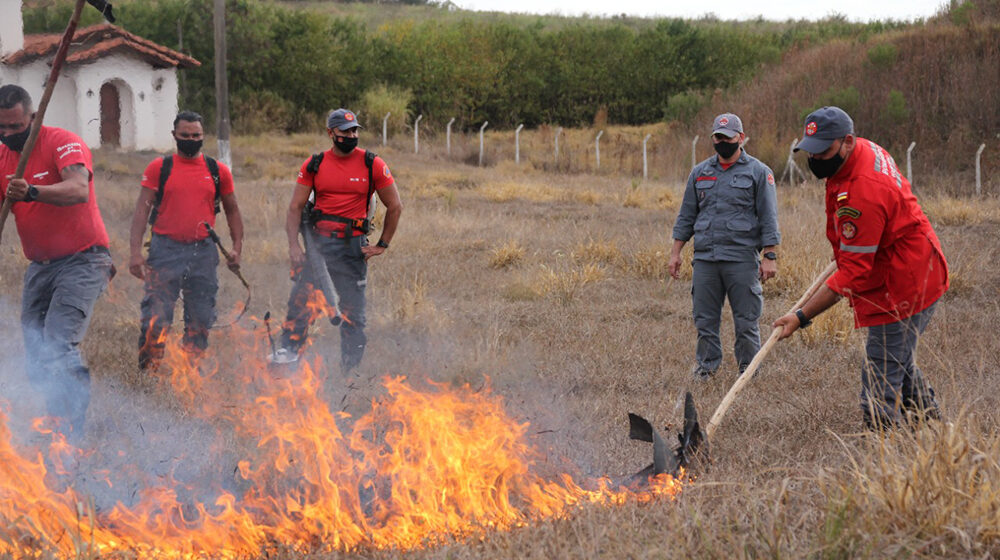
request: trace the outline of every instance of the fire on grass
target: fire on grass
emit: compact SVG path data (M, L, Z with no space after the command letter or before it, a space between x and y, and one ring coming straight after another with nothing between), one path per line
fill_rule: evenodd
M501 399L489 391L436 385L420 391L402 377L384 379L384 396L372 402L371 411L355 419L332 411L322 397L321 364L303 364L295 371L276 371L265 364L261 333L243 332L226 335L247 342L236 363L223 368L190 363L172 339L168 342L166 371L173 390L194 417L227 430L251 451L236 461L234 480L200 493L190 493L190 482L171 479L147 485L133 505L118 504L97 512L85 492L76 491L66 469L66 459L84 451L72 449L58 433L46 453L15 446L6 416L0 415L0 553L21 556L48 550L62 557L127 550L141 556L244 556L277 547L304 551L365 548L415 548L488 530L504 530L537 520L571 514L574 507L588 502L607 505L674 497L681 489L681 482L664 474L635 489L617 487L607 478L579 482L567 474L546 478L535 467L538 454L526 440L527 423L518 423L505 412ZM107 471L90 474L108 489L116 483L110 474L123 468L111 465Z

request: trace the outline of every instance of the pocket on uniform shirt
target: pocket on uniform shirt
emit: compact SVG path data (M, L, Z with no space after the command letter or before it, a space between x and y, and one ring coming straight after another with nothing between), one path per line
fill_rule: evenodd
M727 228L732 231L749 232L753 227L751 221L745 218L740 217L738 218L734 218L727 221Z
M754 182L753 177L748 175L736 175L732 180L731 185L734 190L734 198L736 203L741 206L752 206L754 202L754 194L753 190Z

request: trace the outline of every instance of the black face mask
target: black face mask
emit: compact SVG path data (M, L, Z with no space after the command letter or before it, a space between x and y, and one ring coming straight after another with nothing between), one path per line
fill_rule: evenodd
M353 151L358 145L358 137L345 137L335 136L334 145L343 153L347 154Z
M739 147L739 143L737 142L729 143L731 142L719 142L713 144L715 150L722 159L728 159L734 155Z
M186 157L192 158L198 155L203 145L203 140L181 139L176 139L177 149L180 154Z
M17 152L21 152L30 134L30 126L23 131L18 133L8 135L0 136L0 141L11 150Z
M844 162L844 159L838 151L832 158L824 160L816 159L812 157L808 157L808 165L813 174L820 179L825 179L835 174Z

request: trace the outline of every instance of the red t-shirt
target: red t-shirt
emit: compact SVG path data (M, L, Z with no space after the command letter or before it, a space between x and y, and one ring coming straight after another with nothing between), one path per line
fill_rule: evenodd
M68 206L59 206L38 202L14 202L12 208L24 255L32 261L41 261L65 257L93 246L109 247L109 239L98 206L94 189L92 160L89 148L76 134L59 128L42 126L23 176L29 184L39 186L50 185L62 182L60 171L71 165L83 164L90 174L88 198L86 202ZM7 177L15 172L20 154L0 144L0 201L5 196L8 182Z
M215 223L215 185L202 153L194 158L186 158L175 154L169 176L164 186L163 196L153 228L154 232L180 242L191 242L205 239L208 235L207 230L200 224L207 221L214 229ZM141 186L154 191L158 190L163 158L156 158L147 167L142 177ZM221 195L227 195L234 192L234 183L231 171L223 162L218 162Z
M307 171L309 158L302 164L298 176L297 183L312 188L315 193L315 208L325 214L330 214L352 219L365 218L367 213L367 198L369 193L368 176L368 169L365 164L365 149L356 149L346 156L335 155L331 150L325 151L318 171L315 175ZM376 191L395 183L390 171L381 157L375 157L372 170L372 174ZM344 225L326 221L321 226L336 231L343 229Z

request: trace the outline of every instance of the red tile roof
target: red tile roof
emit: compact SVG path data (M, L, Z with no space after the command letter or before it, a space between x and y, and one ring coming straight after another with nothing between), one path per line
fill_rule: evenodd
M157 68L179 67L186 68L201 66L200 62L193 58L128 32L121 28L107 23L103 23L77 30L67 56L66 65L85 64L114 53L130 53L141 58ZM55 54L62 34L38 34L25 36L23 49L0 59L5 64L20 65Z

